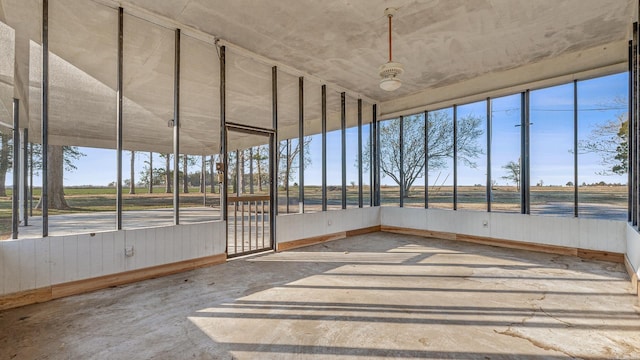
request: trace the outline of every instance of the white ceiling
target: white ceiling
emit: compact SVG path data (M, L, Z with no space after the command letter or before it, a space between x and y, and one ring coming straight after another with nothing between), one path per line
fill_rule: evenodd
M50 0L51 99L51 142L86 146L113 147L115 143L115 78L117 5L125 8L125 148L170 152L172 130L166 124L173 116L173 64L174 28L182 28L181 143L190 153L215 152L219 145L219 73L214 37L227 45L227 120L269 127L271 123L271 66L279 65L278 107L281 136L296 136L298 75L305 75L305 118L308 131L319 131L320 83L327 83L329 108L339 109L339 91L348 90L349 124L355 124L355 98L364 97L367 111L374 100L383 116L443 105L460 98L469 100L561 81L575 72L588 77L625 69L629 31L637 11L634 0L395 0L260 1L250 0L218 1L202 0L97 0ZM40 0L0 0L0 18L15 34L16 74L1 74L4 87L30 83L29 125L33 137L39 133L38 74ZM387 23L383 13L385 7L400 8L394 19L394 60L404 64L403 86L393 93L379 90L377 68L387 60ZM330 114L329 129L339 127L335 111ZM24 38L35 41L25 46ZM13 94L27 96L18 89Z

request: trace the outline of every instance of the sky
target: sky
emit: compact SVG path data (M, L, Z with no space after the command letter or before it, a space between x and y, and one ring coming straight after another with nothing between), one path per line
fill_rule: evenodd
M531 115L531 180L532 186L541 181L545 185L564 185L573 179L573 83L530 91ZM627 99L628 93L627 72L615 75L578 82L578 139L587 139L590 133L599 125L607 122L626 112L626 104L615 103L613 99ZM511 161L517 162L520 155L520 94L492 99L492 175L498 185L505 185L509 182L502 178L506 173L502 166ZM88 185L105 186L116 179L116 150L85 148L79 148L86 155L76 162L77 170L65 173L65 186L75 186ZM612 175L606 176L599 174L604 168L597 153L579 153L579 182L592 183L602 181L609 183L627 183L627 176ZM328 185L341 185L341 138L339 130L327 134ZM305 185L322 185L321 135L314 135L310 144L311 163L305 171ZM458 163L458 185L486 184L486 155L476 158L477 167L473 168ZM358 181L357 167L357 128L350 128L346 130L347 146L347 184ZM478 143L486 154L486 101L458 106L458 119L471 114L482 119L483 134L478 138ZM449 185L453 183L451 160L448 167L429 173L430 184ZM148 153L137 153L135 170L137 178L149 157ZM130 153L125 151L123 155L123 178L128 178ZM392 185L396 184L388 177L382 176L382 185ZM155 154L153 167L162 167L161 159ZM36 186L42 182L37 174L33 179ZM368 128L364 128L363 139L368 140ZM424 185L424 178L420 178L413 184ZM369 184L368 174L364 174L364 183ZM195 171L201 169L199 164L192 167ZM11 177L8 173L7 186L11 184Z

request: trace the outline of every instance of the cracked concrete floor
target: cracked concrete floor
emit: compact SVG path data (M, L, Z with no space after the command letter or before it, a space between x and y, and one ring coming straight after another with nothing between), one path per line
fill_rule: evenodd
M640 317L637 297L629 293L630 286L622 265L575 258L379 232L281 253L270 253L232 261L221 265L11 310L0 313L0 359L313 359L426 358L485 359L640 358Z

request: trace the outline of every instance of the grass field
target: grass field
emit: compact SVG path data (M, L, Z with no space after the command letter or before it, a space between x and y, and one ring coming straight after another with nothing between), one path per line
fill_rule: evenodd
M110 211L116 211L116 189L104 187L65 188L66 198L70 208L65 210L49 209L49 215ZM607 211L616 210L616 216L627 209L627 186L585 186L579 188L579 204L589 204L592 213L589 217L613 218ZM573 187L551 186L530 188L532 213L555 215L571 215L573 210ZM136 194L128 194L128 188L123 195L123 211L169 208L173 208L173 193L166 194L162 187L156 187L153 194L148 193L148 188L136 188ZM492 189L492 211L520 212L520 195L515 187L498 186ZM486 187L458 186L458 209L486 211ZM189 193L180 193L180 207L204 206L206 197L206 206L219 207L219 194L201 193L199 188L189 188ZM453 209L453 190L451 186L429 187L429 208ZM0 197L0 239L6 239L11 233L11 189L5 197ZM305 186L305 212L321 211L322 201L321 186ZM381 206L399 206L399 186L381 186ZM404 200L404 207L424 207L424 186L415 186ZM341 186L327 186L328 210L340 209L342 201ZM290 186L289 191L289 213L299 213L298 186ZM347 207L358 207L358 188L350 186L347 189ZM285 189L280 189L278 195L278 207L280 213L287 213L287 202ZM364 186L363 191L365 207L369 204L369 186ZM40 189L34 189L33 206L37 204L40 194ZM41 216L40 209L33 209L33 216Z

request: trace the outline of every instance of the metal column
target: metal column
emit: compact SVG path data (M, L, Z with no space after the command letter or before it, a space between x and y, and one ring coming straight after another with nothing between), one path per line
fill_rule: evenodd
M429 175L429 126L428 111L424 111L424 161L424 206L427 210L429 203L428 199L429 197L428 187Z
M358 129L358 185L358 207L361 208L363 207L363 175L362 152L362 99L358 99L357 103Z
M640 114L639 88L640 84L639 73L640 52L639 39L639 30L638 23L634 23L633 32L633 78L632 82L633 92L633 126L632 133L629 135L634 137L633 141L634 145L633 148L629 147L629 152L633 153L633 162L632 160L634 170L633 175L634 192L633 205L634 217L632 220L634 225L638 225L640 216L640 197L639 193L640 189L639 182L640 180L638 171L640 168L640 144L638 136L640 129L640 125L638 117Z
M23 210L24 226L28 226L29 210L29 185L28 181L29 169L29 143L28 128L23 128L22 149L22 177L23 179L21 183L22 184Z
M492 105L491 98L488 97L486 100L486 108L487 130L487 155L486 159L487 167L486 189L487 207L487 211L491 213L492 197L492 175L491 168L492 164L491 161L492 139Z
M628 105L629 107L628 112L627 133L629 134L628 143L629 148L627 152L627 188L627 221L631 222L635 214L632 210L633 206L633 197L635 193L634 188L633 176L632 175L635 169L632 158L632 150L634 147L633 121L634 123L633 114L633 58L633 40L629 40L629 63L628 76L629 98ZM634 35L635 33L636 24L634 24Z
M118 7L118 21L117 70L116 99L116 124L117 130L116 134L117 138L116 142L117 158L116 202L116 230L122 230L122 208L123 204L122 191L122 162L123 140L123 7ZM150 173L152 174L153 172L151 167Z
M19 155L20 148L19 119L19 100L15 98L13 100L13 127L12 131L13 141L13 151L12 172L13 178L12 201L12 239L18 239L19 210L20 182L19 176L20 174Z
M399 202L399 207L404 207L404 195L405 197L404 190L405 183L404 174L404 117L400 115L399 120L399 181L399 185L400 189L399 194L400 197Z
M578 97L577 80L574 80L574 110L574 129L574 140L573 144L574 160L574 217L578 217L578 210L579 212L578 203Z
M521 200L521 214L530 214L530 173L529 169L530 143L530 120L529 97L529 90L521 93L521 155L520 168Z
M341 96L341 151L342 155L341 159L342 177L342 209L347 209L347 194L346 189L347 185L346 168L346 93L342 91Z
M271 148L270 161L270 184L271 188L270 211L270 239L272 248L276 249L276 223L275 218L278 209L277 202L278 197L277 192L278 188L277 184L278 158L279 151L277 147L279 146L278 135L277 131L278 127L277 84L278 79L277 74L278 74L277 67L273 65L272 70L272 125L274 133L270 135Z
M374 153L373 149L374 129L373 122L370 122L369 127L369 135L368 140L369 152L369 156L367 160L368 161L369 177L369 206L372 207L374 206Z
M241 164L240 159L240 150L236 149L235 153L236 167L235 166L236 173L235 182L236 196L240 196L242 192L242 183L240 173L242 167L242 172L244 169L244 160Z
M457 210L457 105L453 105L453 210Z
M228 194L227 178L228 170L227 142L226 121L226 50L225 46L221 46L219 50L220 80L220 145L220 157L223 164L223 181L220 185L220 206L223 221L228 221L228 216L227 200ZM226 232L228 232L228 226L225 226Z
M180 198L179 183L179 163L180 159L179 155L180 147L180 102L180 34L180 29L175 29L175 41L174 46L175 50L174 55L174 104L173 141L174 163L173 176L174 188L173 195L174 217L174 224L179 225Z
M326 85L322 85L321 90L322 94L321 107L322 107L321 112L322 138L322 211L327 211L327 175L326 160L327 150L326 146L327 142L326 136L327 130L326 97Z
M299 145L300 149L299 154L299 189L299 212L304 214L304 180L305 160L304 156L305 150L304 145L304 78L299 76L299 99L298 97L299 105Z
M42 237L48 237L48 158L48 117L49 69L48 25L48 0L42 0L43 9L42 10L42 82L41 87L42 91L41 114L41 132L42 154L42 184L41 195L42 225Z
M374 198L373 203L374 206L380 206L380 179L379 152L379 148L380 138L377 117L377 104L373 104L373 120L372 124L373 130L372 144L373 160L373 183L370 185L374 188L373 197Z
M33 143L30 143L29 146L29 192L30 195L29 198L29 214L32 218L33 216Z

